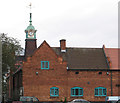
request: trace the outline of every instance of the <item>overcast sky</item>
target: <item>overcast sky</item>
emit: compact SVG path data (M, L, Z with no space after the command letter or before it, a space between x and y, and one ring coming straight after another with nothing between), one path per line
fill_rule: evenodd
M29 24L29 15L30 11L28 7L31 1L33 7L32 12L32 23L35 28L37 31L36 36L37 34L37 46L38 46L45 40L47 41L49 45L53 47L53 46L58 47L59 45L59 40L62 39L66 39L67 45L69 47L88 47L101 48L104 43L107 48L117 48L118 46L118 1L120 0L0 0L0 33L6 33L9 35L8 36L16 38L22 42L20 42L23 48L25 45L25 39L26 35L24 31L27 27Z

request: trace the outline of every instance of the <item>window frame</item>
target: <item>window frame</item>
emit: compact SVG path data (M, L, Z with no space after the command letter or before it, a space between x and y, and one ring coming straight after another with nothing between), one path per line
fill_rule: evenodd
M83 88L79 87L75 87L71 88L71 96L75 97L79 96L83 96ZM78 95L76 95L76 89L78 89ZM82 89L82 95L80 92ZM74 93L73 94L73 92L74 92Z
M51 87L50 90L50 96L53 97L58 97L59 95L59 88L57 87ZM53 89L54 91L53 90L54 94L53 96L51 92L53 92L51 90ZM55 93L56 91L54 90L57 90L58 93L57 94Z
M41 69L45 69L49 69L49 61L41 61ZM48 66L46 66L46 63L48 63ZM43 64L44 62L44 66L43 68ZM48 68L46 68L46 67L47 67Z
M106 88L102 87L98 87L94 89L94 95L96 96L106 96L107 94L107 89ZM102 89L102 94L100 94L99 90ZM97 89L98 95L95 94L96 92ZM104 88L105 90L105 95L104 94L103 90L104 92Z

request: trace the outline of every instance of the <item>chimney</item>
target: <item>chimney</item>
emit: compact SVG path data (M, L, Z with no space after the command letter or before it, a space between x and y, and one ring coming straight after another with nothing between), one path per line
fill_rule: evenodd
M65 39L61 39L60 42L60 46L61 52L66 52L66 40Z

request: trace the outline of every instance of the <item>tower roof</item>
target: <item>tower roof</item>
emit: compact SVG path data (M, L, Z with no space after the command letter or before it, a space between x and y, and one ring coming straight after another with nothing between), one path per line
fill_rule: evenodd
M28 30L26 31L33 29L31 30L35 30L35 29L33 25L29 25L26 30Z
M32 13L30 13L30 22L29 20L30 23L26 30L28 31L29 30L35 30L35 28L32 24Z

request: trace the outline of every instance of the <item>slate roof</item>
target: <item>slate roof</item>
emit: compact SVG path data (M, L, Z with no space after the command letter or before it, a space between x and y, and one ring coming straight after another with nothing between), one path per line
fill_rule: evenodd
M58 55L63 57L64 61L68 62L67 63L67 66L69 70L72 69L72 70L87 69L95 69L99 70L97 69L104 70L109 69L108 66L105 55L103 49L104 48L72 48L68 47L70 48L67 47L66 49L66 53L62 53L60 50L60 47L52 47L52 48L56 53ZM24 61L25 59L25 57L23 56L19 56L15 59L17 59L17 61Z
M66 53L61 53L60 48L61 47L52 47L53 49L57 54L58 55L62 56L65 61L67 61L68 68L71 69L109 69L108 66L107 61L106 63L106 58L105 56L102 48L66 48Z
M116 48L105 48L105 50L106 56L110 58L110 60L111 64L110 69L115 69L113 70L117 69L120 69L120 65L119 61L120 55L119 56L120 52L120 49Z

